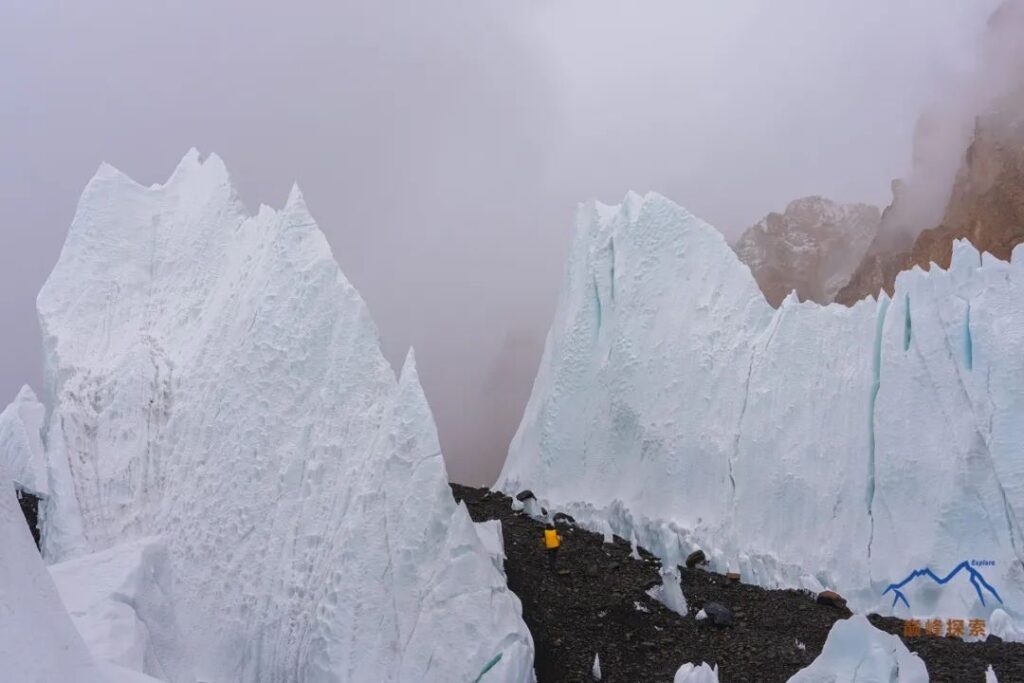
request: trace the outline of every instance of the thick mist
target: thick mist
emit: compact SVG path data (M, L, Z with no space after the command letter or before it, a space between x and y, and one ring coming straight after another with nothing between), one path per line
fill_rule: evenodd
M557 0L517 3L478 0L259 3L53 2L42 0L0 6L0 315L0 400L7 401L26 380L40 389L40 360L33 300L59 253L80 190L103 159L145 183L163 181L190 146L223 156L250 209L262 202L280 206L296 179L345 272L367 299L393 362L415 345L422 379L438 422L450 474L457 481L488 484L498 472L530 387L556 297L575 203L593 196L615 203L630 189L659 191L688 206L733 236L765 214L807 193L886 205L890 179L910 174L913 130L920 114L978 69L978 39L996 2L740 0L726 4L668 1Z

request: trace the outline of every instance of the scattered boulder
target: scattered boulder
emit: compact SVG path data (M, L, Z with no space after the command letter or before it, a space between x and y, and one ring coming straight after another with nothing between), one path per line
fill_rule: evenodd
M556 524L560 523L570 525L575 525L575 520L572 516L562 512L558 512L554 514L553 520Z
M847 601L837 593L833 591L827 590L818 594L816 601L819 604L833 607L837 609L845 609L847 605Z
M531 490L524 490L516 495L516 499L524 503L528 500L536 498Z
M724 576L732 583L739 583L741 579L740 573L736 572L729 572Z
M721 604L716 602L706 602L702 610L705 614L707 623L717 626L733 626L733 613L728 608Z
M687 556L685 564L687 569L692 569L707 562L706 556L703 550L698 549Z

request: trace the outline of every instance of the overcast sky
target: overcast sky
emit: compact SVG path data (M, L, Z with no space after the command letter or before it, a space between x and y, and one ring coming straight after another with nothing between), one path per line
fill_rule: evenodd
M298 181L342 268L367 299L393 362L414 344L453 480L489 484L499 469L526 398L554 306L574 203L592 197L615 203L630 189L658 191L696 211L732 237L766 213L808 193L885 205L890 180L908 171L913 124L921 111L971 66L975 41L996 0L542 0L421 0L226 2L5 0L0 11L0 396L12 397L23 382L40 389L41 363L33 299L57 258L80 191L101 161L108 161L143 183L162 182L190 146L223 156L248 206L282 205L293 180Z

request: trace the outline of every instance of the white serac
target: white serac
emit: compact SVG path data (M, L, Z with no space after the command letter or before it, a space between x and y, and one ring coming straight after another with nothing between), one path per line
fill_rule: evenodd
M165 184L143 187L109 166L103 166L85 189L58 263L37 299L45 352L46 443L53 489L44 511L44 551L51 561L72 558L144 537L159 536L167 549L172 600L195 674L207 681L472 681L490 665L483 683L531 680L533 645L514 597L480 541L466 512L452 500L433 420L410 353L398 380L380 350L375 326L362 299L340 270L296 187L280 212L263 205L253 216L240 205L221 159L191 151Z

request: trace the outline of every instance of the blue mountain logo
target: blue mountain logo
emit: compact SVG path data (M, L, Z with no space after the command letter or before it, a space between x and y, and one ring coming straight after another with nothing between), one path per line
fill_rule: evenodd
M944 577L939 577L930 568L916 569L900 582L891 584L883 591L882 596L892 591L894 595L892 606L895 607L897 602L902 601L909 609L909 602L901 589L919 577L925 577L940 585L945 585L962 572L967 572L970 577L970 582L975 589L982 605L986 605L985 596L985 591L994 596L1002 605L1003 601L996 590L970 562L966 560L958 565Z

